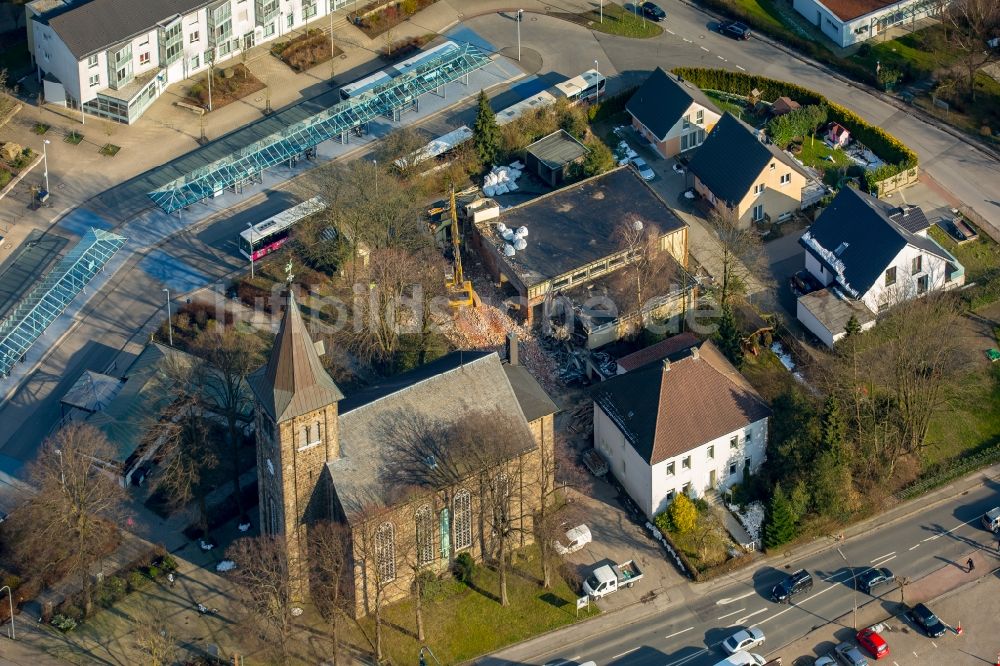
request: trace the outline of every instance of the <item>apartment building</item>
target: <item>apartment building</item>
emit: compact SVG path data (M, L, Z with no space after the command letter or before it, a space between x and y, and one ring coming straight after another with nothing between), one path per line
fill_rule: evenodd
M210 62L221 65L256 45L276 39L347 4L345 0L36 0L26 4L28 43L46 101L126 124L133 124L168 86L206 70Z

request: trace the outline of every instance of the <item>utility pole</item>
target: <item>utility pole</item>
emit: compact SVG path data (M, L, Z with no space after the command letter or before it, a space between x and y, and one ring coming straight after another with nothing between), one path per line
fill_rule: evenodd
M168 336L169 346L173 348L172 331L171 309L170 304L170 294L169 289L163 287L162 291L166 293L166 304L168 320Z
M8 600L9 604L11 628L10 629L10 636L11 640L16 640L16 635L14 621L14 609L12 601L12 591L10 586L6 585L0 588L0 595L5 589L8 593Z
M603 0L600 0L599 6L600 8L600 23L603 24Z
M858 608L857 603L857 574L851 570L852 577L853 599L853 615L854 629L857 630L857 612ZM846 556L840 547L836 549L844 561L846 566L848 563ZM849 564L848 569L850 570Z
M594 62L595 68L595 72L596 70L598 75L597 78L597 82L595 92L595 107L599 102L600 80L599 65L598 60L595 59Z
M517 59L519 63L521 60L521 33L520 26L522 21L523 13L523 9L518 9L516 14L517 34L517 51L518 55Z
M46 193L50 193L49 180L49 173L47 163L47 151L46 146L50 144L50 140L44 138L43 143L43 153L44 173L45 187Z
M334 81L336 65L335 60L334 29L333 10L334 12L333 0L329 0L328 5L328 12L330 24L330 58L331 64L330 85L334 85Z
M214 46L208 53L208 111L210 112L213 110L212 105L212 81L213 75L214 53Z
M250 233L250 246L249 251L250 261L251 275L251 279L254 279L254 240L253 235L254 227L252 223L247 223Z

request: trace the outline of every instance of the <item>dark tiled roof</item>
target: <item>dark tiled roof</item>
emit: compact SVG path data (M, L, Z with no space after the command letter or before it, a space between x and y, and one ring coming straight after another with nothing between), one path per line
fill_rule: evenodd
M882 202L851 187L844 187L799 241L803 247L836 276L836 282L850 297L859 298L869 291L900 251L909 244L948 261L953 259L929 238L912 233L894 222L888 215L888 207Z
M660 139L664 139L667 133L682 117L693 102L717 113L721 113L710 99L697 87L687 81L679 81L675 75L668 73L658 66L627 102L626 110Z
M560 129L553 133L536 141L527 147L526 151L533 155L550 169L558 169L583 157L587 154L587 148L564 130Z
M627 355L617 360L618 366L627 372L643 366L651 362L661 360L693 346L697 346L700 342L699 338L690 332L683 332Z
M323 367L304 323L293 295L289 292L287 306L268 363L249 377L249 382L257 400L275 422L281 422L327 406L343 399L343 394Z
M524 416L529 423L545 416L556 413L560 409L542 388L537 381L525 367L521 365L513 366L506 363L503 368L516 396Z
M801 167L790 157L773 145L761 143L751 127L726 112L696 152L689 165L690 170L718 199L734 205L744 198L769 162L776 159L805 176Z
M174 16L187 13L195 9L209 4L210 0L91 0L84 3L79 3L44 14L38 19L47 22L78 60L151 30L159 23ZM151 44L154 52L157 44Z
M761 397L715 347L711 342L706 341L699 347L690 348L669 357L669 370L663 361L654 362L599 384L594 393L594 401L616 424L639 455L651 465L682 454L717 438L771 415L770 409Z

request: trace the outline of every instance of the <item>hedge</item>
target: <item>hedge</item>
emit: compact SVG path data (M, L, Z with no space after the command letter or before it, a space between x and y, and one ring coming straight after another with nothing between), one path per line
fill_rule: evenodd
M764 101L772 102L782 96L791 97L802 105L827 105L829 120L841 124L860 142L887 164L871 172L868 181L880 180L918 166L918 156L898 139L879 127L870 124L852 111L828 100L822 95L800 85L756 75L720 69L678 67L671 70L677 75L704 89L711 89L748 96L753 89L759 90Z

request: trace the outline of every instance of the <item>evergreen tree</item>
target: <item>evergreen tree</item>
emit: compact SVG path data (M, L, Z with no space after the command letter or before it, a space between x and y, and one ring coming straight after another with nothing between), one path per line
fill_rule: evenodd
M495 115L489 104L489 100L484 91L481 90L478 97L478 110L473 129L475 150L480 161L485 167L494 164L499 152L500 144L500 132L496 122Z
M844 459L843 450L845 442L846 426L843 416L840 411L839 403L835 397L831 395L825 400L821 422L821 451L834 451L837 455L837 460Z
M725 304L722 309L722 315L719 323L719 327L715 334L715 338L720 350L737 368L741 367L744 359L741 340L742 336L737 323L732 307Z
M813 498L815 507L820 514L839 519L847 518L852 507L853 483L849 460L846 449L846 425L837 400L830 395L825 402L821 422L820 452L813 467L812 478Z
M861 326L856 316L852 314L845 326L846 337L853 337L861 333Z
M795 521L792 508L788 499L781 487L777 485L774 490L767 514L767 521L764 532L764 547L769 550L782 545L792 540L796 534Z

